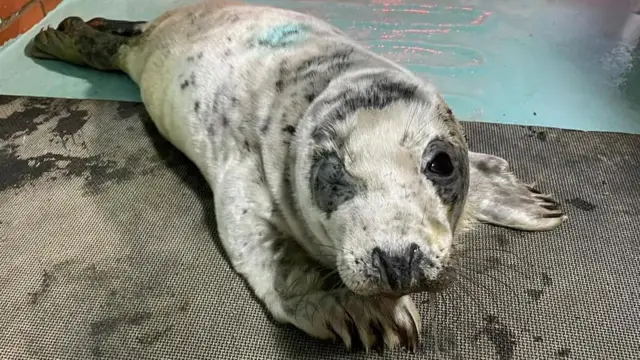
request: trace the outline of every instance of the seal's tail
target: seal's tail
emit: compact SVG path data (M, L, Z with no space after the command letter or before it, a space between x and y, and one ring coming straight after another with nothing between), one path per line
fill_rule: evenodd
M115 21L98 18L94 19L87 23L78 17L70 17L63 20L57 28L49 28L41 30L28 45L26 49L27 56L44 59L55 59L78 65L88 66L100 70L122 70L121 59L123 54L119 50L144 30L144 22Z

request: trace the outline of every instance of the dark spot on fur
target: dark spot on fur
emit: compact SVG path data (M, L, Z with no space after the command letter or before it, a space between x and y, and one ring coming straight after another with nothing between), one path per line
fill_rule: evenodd
M221 120L223 127L227 127L229 124L229 118L225 115L223 113L222 118L222 120Z
M318 74L318 70L324 67L325 68L331 72L336 73L336 70L346 70L351 64L351 57L355 50L349 46L346 47L338 49L330 53L318 55L310 58L301 63L295 70L294 73L298 76L307 77L305 78L313 77Z
M566 348L561 348L556 352L556 356L560 358L568 358L571 354L571 350L572 349L564 347Z
M265 119L261 128L261 131L264 135L269 129L270 125L272 121L272 120L271 116L267 116Z
M275 86L277 92L280 93L283 91L284 83L282 79L280 79L276 81Z
M261 185L266 183L266 175L264 171L260 171L258 178L255 181L256 184L260 184Z
M353 54L354 50L349 45L330 52L310 57L302 62L293 69L287 61L283 61L280 65L278 79L276 82L276 89L281 92L288 88L294 89L305 89L304 92L318 94L322 92L328 85L329 81L348 69L354 64Z
M199 52L197 55L198 60L199 59L202 59L203 56L203 52Z
M188 56L187 59L188 62L192 62L196 59L192 56Z
M231 38L228 36L227 35L226 40L227 42L231 42Z
M197 114L199 111L200 107L200 103L199 101L195 101L194 104L194 110Z
M251 152L251 148L249 143L246 139L244 142L244 146L246 151Z
M233 107L236 107L238 102L238 98L234 96L231 99L231 103Z
M316 96L316 94L314 93L309 93L305 95L305 99L310 103L311 103L315 100Z
M220 99L220 92L216 92L214 95L214 98L212 108L212 113L214 116L218 114L219 113Z
M313 163L311 168L310 181L312 196L314 201L319 208L329 215L334 211L342 204L352 199L363 186L353 177L347 172L341 159L335 152L323 152L315 155L313 159Z
M283 131L288 133L292 135L294 135L296 130L294 126L290 125L287 125L282 129Z
M483 332L488 338L493 345L499 360L511 360L513 358L517 344L515 335L507 326L500 322L496 316L492 315L486 315L483 319L485 323L483 330Z
M568 203L578 209L585 211L590 212L596 209L598 207L597 206L583 199L579 198L574 198L567 201Z
M180 87L183 91L185 89L191 85L195 85L195 74L193 73L191 73L189 77L189 79L185 79L180 85Z
M231 51L230 49L226 49L224 53L223 52L223 56L228 57L231 55Z
M245 214L249 211L247 209L243 209L242 214Z

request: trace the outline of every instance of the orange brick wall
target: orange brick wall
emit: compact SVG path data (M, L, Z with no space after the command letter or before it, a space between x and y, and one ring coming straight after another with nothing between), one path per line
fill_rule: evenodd
M9 40L14 38L27 31L41 20L45 15L56 7L62 0L0 0L0 46Z

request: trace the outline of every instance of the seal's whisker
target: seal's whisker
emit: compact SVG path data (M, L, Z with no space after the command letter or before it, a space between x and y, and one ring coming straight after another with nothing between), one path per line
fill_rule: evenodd
M518 297L517 293L513 287L508 284L504 281L500 279L485 272L476 270L471 268L466 268L461 266L460 269L462 271L469 271L480 276L482 276L492 280L506 287L516 298Z
M299 275L289 283L289 284L283 292L292 296L301 296L301 294L298 294L297 291L293 291L294 287L298 285L305 277L309 277L312 276L314 271L319 272L323 270L324 269L319 268L315 269L313 268L309 268L310 272L305 272L301 271ZM312 291L315 289L312 287L307 285L306 288L308 289L307 292L308 294L308 291Z
M468 326L469 322L468 323L469 315L466 311L467 307L466 303L463 301L466 297L464 293L457 286L453 286L449 289L451 293L451 297L458 300L458 304L461 304L459 311L455 312L459 315L459 319L463 322L465 326ZM473 302L477 301L473 298L469 299Z
M449 304L449 307L455 309L453 310L458 310L456 308L458 304L451 288L448 288L449 291L445 291L439 294L444 298L445 298L447 304ZM448 322L453 322L451 323L456 324L462 317L461 311L454 311L454 316L452 320L452 318L448 318Z
M456 284L458 285L458 289L464 294L467 299L471 300L474 305L480 309L481 316L482 315L490 314L489 313L486 308L478 299L473 292L468 289L464 284L464 282L460 281ZM465 278L463 279L469 282L469 280Z
M469 275L465 273L458 268L456 268L456 274L461 277L465 279L468 283L488 293L491 300L494 304L499 304L499 301L497 301L495 293L486 287L485 285L469 276Z
M456 253L461 257L466 257L469 253L481 254L485 254L498 253L508 255L510 259L513 259L525 266L529 265L519 256L515 253L511 251L506 249L494 248L472 248L474 249L466 248L456 249Z
M526 273L512 264L507 262L503 262L504 259L502 258L491 256L487 256L486 258L470 256L468 254L464 256L464 260L472 260L472 261L484 264L489 264L486 268L499 271L503 269L502 273L506 274L508 270L512 271L522 276L528 280L532 279L531 273Z
M518 294L512 286L505 282L488 274L484 273L478 273L478 275L486 277L500 284L508 289L516 299L517 304L522 304L523 298L520 296ZM524 328L523 324L526 322L521 318L521 314L511 313L511 320L515 321L519 328ZM492 294L492 292L486 288L484 289Z
M456 250L460 253L473 252L498 252L510 255L515 255L515 253L514 252L507 249L501 248L478 247L471 248L467 247Z
M435 305L434 307L436 311L434 311L435 316L432 318L431 327L432 334L434 341L434 348L438 359L441 359L440 346L439 337L438 320L437 313L439 312L440 304L439 297L434 293L434 301Z

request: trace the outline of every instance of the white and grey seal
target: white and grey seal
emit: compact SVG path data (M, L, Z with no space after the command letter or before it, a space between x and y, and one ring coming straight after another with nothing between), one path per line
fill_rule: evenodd
M524 184L510 173L505 159L469 151L461 127L435 88L400 66L365 49L336 28L312 16L278 8L214 2L179 7L150 22L128 22L97 18L86 22L76 17L67 18L55 29L41 30L27 49L32 57L55 59L99 69L124 71L139 85L144 105L161 134L196 164L214 192L216 217L220 237L231 263L276 320L294 325L312 336L324 339L340 339L349 347L360 342L367 350L374 346L417 348L422 322L409 294L421 291L437 291L446 286L452 276L448 265L456 253L456 236L474 220L525 230L548 230L558 226L566 219L555 200Z

